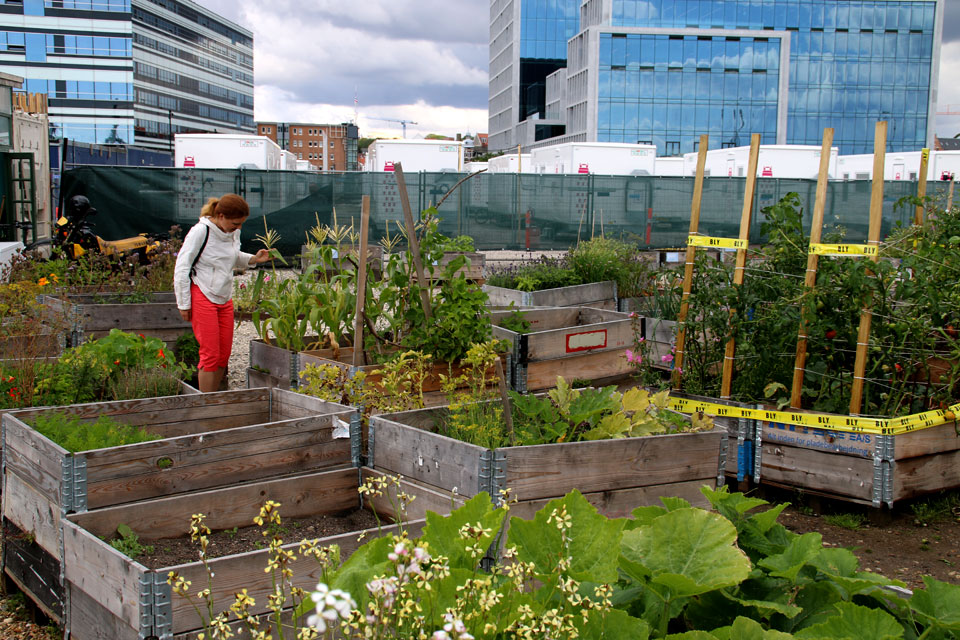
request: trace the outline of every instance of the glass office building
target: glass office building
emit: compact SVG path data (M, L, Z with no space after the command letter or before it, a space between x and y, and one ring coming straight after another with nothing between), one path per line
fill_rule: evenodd
M25 78L23 91L47 94L52 136L88 143L129 144L168 150L173 132L188 131L253 132L253 44L251 32L225 20L189 0L0 0L0 69Z
M872 152L874 123L878 120L890 121L888 148L892 151L920 149L932 141L944 0L588 0L581 5L579 32L569 42L564 96L547 96L547 103L562 99L564 134L545 141L517 140L536 145L573 141L651 142L662 156L695 151L699 134L709 133L711 148L748 144L751 133L760 133L764 144L820 144L824 127L836 128L835 143L843 154Z

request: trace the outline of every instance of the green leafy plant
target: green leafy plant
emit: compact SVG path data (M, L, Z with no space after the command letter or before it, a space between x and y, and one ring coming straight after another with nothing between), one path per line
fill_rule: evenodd
M94 421L52 410L37 415L29 425L38 432L70 452L77 452L108 448L157 440L162 436L147 432L144 428L119 422L108 416L100 416Z
M503 328L521 334L525 334L529 332L531 327L531 323L526 318L525 314L518 310L512 310L509 314L503 317L498 321L498 325Z
M854 531L860 529L867 518L863 514L855 513L839 513L837 514L830 514L823 516L823 520L829 524Z
M154 553L154 547L151 545L143 545L140 541L139 536L127 525L122 523L117 526L117 537L109 541L110 546L122 553L130 558L135 560L142 555L148 555Z

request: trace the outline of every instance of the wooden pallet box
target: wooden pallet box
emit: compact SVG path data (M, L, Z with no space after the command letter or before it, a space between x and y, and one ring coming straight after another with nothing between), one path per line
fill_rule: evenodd
M736 417L713 415L714 424L726 431L728 439L725 461L722 466L727 477L738 482L744 482L758 477L758 471L755 465L756 427L756 421ZM725 405L731 407L752 409L756 406L725 399L717 399L675 391L670 391L671 398L682 398L700 402Z
M261 339L250 340L249 350L248 386L266 386L287 389L297 386L298 382L297 376L300 369L300 352L285 349ZM310 345L319 342L319 336L308 336L303 339L305 344Z
M87 511L154 498L310 470L352 465L360 461L359 418L354 409L278 389L246 390L21 410L3 414L3 517L58 562L62 559L63 514ZM110 448L71 453L34 430L27 423L38 415L57 412L71 414L92 422L104 415L163 436L158 440ZM62 598L43 603L57 617ZM4 556L11 550L5 543Z
M89 294L70 294L62 296L43 296L43 302L51 314L60 321L67 318L71 326L69 346L76 346L91 338L99 338L107 335L113 329L159 338L172 346L178 337L193 330L190 322L184 321L179 312L174 292L148 293L149 302L131 301L142 299L142 295L125 293Z
M325 471L170 497L66 516L64 524L64 570L69 597L64 626L76 640L136 640L142 638L186 638L202 629L202 622L191 603L173 593L166 577L171 569L192 583L192 594L208 585L207 573L200 561L152 570L123 555L100 538L111 536L122 522L136 532L144 543L185 534L192 514L203 513L212 531L249 526L266 500L279 501L281 518L287 520L324 514L337 515L362 507L375 510L380 517L391 517L390 500L378 497L361 503L358 487L374 472L355 468ZM269 548L209 559L215 614L229 608L241 587L256 601L253 615L267 614L268 595L274 590L272 576L264 571L270 553ZM402 491L415 497L406 515L405 527L412 537L421 534L426 509L445 514L453 507L450 496L414 482L402 480ZM397 531L397 526L385 524L382 528L351 532L319 539L319 546L339 545L342 561L370 539ZM291 537L285 546L298 556L292 565L294 585L310 592L321 578L319 563L297 551L300 539Z
M633 371L625 356L625 352L633 343L631 320L627 314L581 306L531 310L523 310L523 316L531 325L528 333L520 334L499 325L513 312L499 311L491 313L494 337L509 341L512 347L513 373L513 385L519 392L538 391L554 387L558 376L601 382L625 377Z
M601 282L528 292L487 285L483 287L489 297L489 305L494 306L537 307L555 307L584 306L614 311L618 309L616 283L612 281Z
M0 335L0 361L15 361L20 358L54 358L60 355L63 349L64 337L62 333L53 331L50 327L40 326L35 334L27 335Z
M897 435L880 435L868 433L851 433L766 421L757 421L759 480L762 484L802 490L809 493L877 507L886 506L892 508L897 502L944 490L960 487L960 433L953 422Z
M636 506L658 503L659 496L680 496L697 505L706 504L699 487L722 484L727 435L722 427L710 431L597 441L509 447L490 449L463 442L434 432L448 409L441 407L371 417L367 464L378 472L383 471L469 498L484 491L495 497L508 488L511 498L520 501L510 513L526 518L549 501L577 489L608 517L627 517Z

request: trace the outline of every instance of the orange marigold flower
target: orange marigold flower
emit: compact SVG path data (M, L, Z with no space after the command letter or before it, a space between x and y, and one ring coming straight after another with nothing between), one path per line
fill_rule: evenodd
M51 280L55 283L58 283L59 281L57 274L53 273L52 272L49 276L50 280Z
M37 284L41 287L48 285L49 283L48 279L46 277L42 277L38 280Z

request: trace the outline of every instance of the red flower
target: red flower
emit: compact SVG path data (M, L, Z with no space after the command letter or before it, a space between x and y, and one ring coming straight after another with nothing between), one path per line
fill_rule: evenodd
M146 340L146 337L141 333L136 334L142 339Z
M118 359L114 361L114 365L120 365L120 360Z
M161 359L165 358L165 355L163 349L160 349L159 348L157 357Z
M894 365L897 372L901 372L902 370L902 366L898 363L897 363Z

